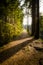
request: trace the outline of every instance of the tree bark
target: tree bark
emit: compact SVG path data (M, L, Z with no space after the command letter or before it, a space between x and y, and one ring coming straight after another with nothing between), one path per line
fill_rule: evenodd
M35 27L35 31L34 38L37 39L39 38L39 0L36 0L36 18Z
M32 37L35 33L35 0L32 0L32 35L31 33Z

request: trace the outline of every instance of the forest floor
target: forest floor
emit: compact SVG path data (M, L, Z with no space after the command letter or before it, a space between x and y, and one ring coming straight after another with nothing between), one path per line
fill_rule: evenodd
M26 38L14 41L7 44L1 47L0 48L0 65L43 65L43 42L40 40L35 40L31 37L27 38Z

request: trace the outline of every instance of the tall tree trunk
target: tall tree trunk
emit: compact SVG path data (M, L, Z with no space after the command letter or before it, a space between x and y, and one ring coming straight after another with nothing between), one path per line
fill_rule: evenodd
M34 38L37 39L39 38L39 0L36 0L36 17L35 28L35 33Z
M35 0L32 0L32 34L31 35L33 36L35 32Z

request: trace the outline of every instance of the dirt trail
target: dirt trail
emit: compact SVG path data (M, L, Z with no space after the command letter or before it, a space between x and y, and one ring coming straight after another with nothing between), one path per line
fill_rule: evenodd
M14 41L9 43L5 45L1 48L0 49L0 65L43 65L43 50L41 51L36 50L36 48L34 48L34 45L38 43L34 42L34 40L31 36L30 38L27 38L19 40ZM39 41L38 45L40 43Z

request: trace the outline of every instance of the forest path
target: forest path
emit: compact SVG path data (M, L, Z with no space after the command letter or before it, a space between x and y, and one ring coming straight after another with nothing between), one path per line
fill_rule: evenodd
M29 42L33 41L33 38L31 37L29 38L27 38L19 40L14 41L7 44L0 48L0 63L2 63L6 60L10 58L10 57L14 55L18 52L24 47L29 44Z
M14 41L7 44L0 48L0 65L43 65L43 49L42 51L38 50L40 51L36 50L36 48L34 48L35 43L37 47L37 42L32 38L34 37L28 37L30 38L26 38ZM39 45L41 42L38 42Z
M29 35L26 29L23 29L22 34L21 32L20 39L21 39L29 37Z

